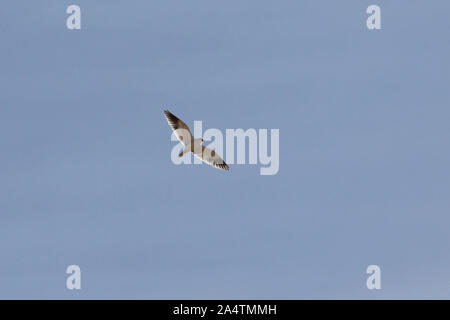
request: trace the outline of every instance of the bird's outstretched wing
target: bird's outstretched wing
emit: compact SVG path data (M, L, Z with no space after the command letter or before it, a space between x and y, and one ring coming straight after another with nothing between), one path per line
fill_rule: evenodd
M164 114L166 118L169 125L170 125L174 132L176 136L181 143L186 146L194 142L192 141L194 140L189 128L185 123L170 112L168 110L164 110Z
M202 151L198 152L194 150L194 155L198 157L198 158L216 168L224 170L229 170L229 167L224 161L215 151L205 147L206 146L202 146Z

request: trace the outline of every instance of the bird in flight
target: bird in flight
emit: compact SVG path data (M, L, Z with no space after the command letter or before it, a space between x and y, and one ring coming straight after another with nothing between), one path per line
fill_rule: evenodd
M173 130L176 136L181 143L185 146L182 152L177 156L181 157L185 154L191 152L197 157L203 161L216 168L224 170L229 170L229 167L219 155L215 151L208 148L202 145L204 139L194 139L194 138L189 128L185 123L170 112L168 110L164 110L164 114L168 123Z

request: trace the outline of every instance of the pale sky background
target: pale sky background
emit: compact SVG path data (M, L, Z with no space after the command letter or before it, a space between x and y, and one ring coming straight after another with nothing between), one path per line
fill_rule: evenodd
M10 1L3 1L0 11L0 298L117 299L311 299L450 298L450 124L450 2L446 0L236 1L103 1ZM256 165L232 165L228 173L204 165L176 166L170 161L171 133L161 111L167 107L191 126L194 120L203 120L203 128L280 128L280 172L274 176L261 176ZM66 28L66 7L72 3L82 7L82 30L72 32ZM382 291L369 291L366 287L366 267L372 263L382 267ZM369 31L366 27L366 7L378 3L382 11L382 31ZM74 263L82 269L82 290L67 291L65 268Z

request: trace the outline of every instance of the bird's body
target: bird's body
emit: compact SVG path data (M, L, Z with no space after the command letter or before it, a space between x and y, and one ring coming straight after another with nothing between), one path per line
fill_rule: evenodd
M229 170L228 165L224 161L215 151L208 148L202 145L204 139L195 139L190 131L189 127L181 120L167 110L165 110L164 113L168 123L170 125L179 141L185 146L183 150L179 155L180 158L185 154L191 152L197 157L203 161L211 165L216 168L224 170Z
M198 150L202 150L202 144L203 140L201 139L194 139L193 142L192 142L185 146L183 150L179 155L179 157L181 157L185 154L191 152L195 153L194 154L198 153Z

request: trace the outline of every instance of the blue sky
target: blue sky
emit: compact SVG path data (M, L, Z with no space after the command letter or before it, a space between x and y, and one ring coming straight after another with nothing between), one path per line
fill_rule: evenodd
M305 299L450 298L449 214L450 198L449 102L450 56L448 1L308 1L90 1L6 1L0 12L0 146L0 298L117 299ZM171 132L161 112L166 107L192 126L194 120L203 120L203 128L280 128L280 172L273 176L261 176L256 165L232 165L228 173L204 165L176 166L170 161ZM72 3L82 7L82 30L67 30L65 9ZM382 30L369 31L366 27L366 8L373 3L381 6ZM70 291L65 288L67 265L81 266L82 290ZM372 264L381 266L382 290L367 290L365 269Z

